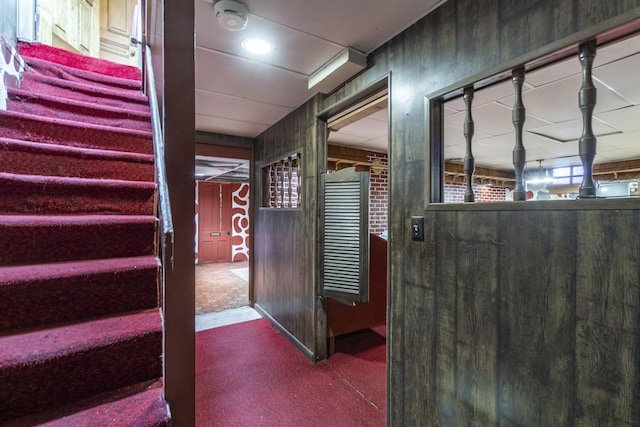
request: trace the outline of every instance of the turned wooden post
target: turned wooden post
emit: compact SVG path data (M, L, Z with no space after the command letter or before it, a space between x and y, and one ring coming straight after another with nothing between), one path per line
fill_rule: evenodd
M596 42L593 40L579 45L579 57L582 67L582 86L579 93L579 106L582 113L583 121L583 129L582 134L579 140L579 153L583 167L583 179L579 191L580 198L594 198L596 195L596 188L593 179L593 163L596 152L596 138L593 133L592 126L593 112L597 101L596 90L592 78L592 67L596 52Z
M474 123L471 109L474 96L474 88L471 86L464 89L463 97L466 108L466 116L464 124L464 134L466 141L466 152L464 160L464 169L466 180L466 189L464 197L464 202L474 202L475 200L473 189L473 176L475 168L474 158L472 152L472 140L474 133Z
M524 123L526 119L525 108L522 99L522 90L525 77L525 68L519 68L512 71L512 80L515 91L515 100L512 115L512 120L515 130L515 146L513 150L513 162L515 173L515 187L513 197L513 201L526 201L526 190L524 184L524 170L526 163L526 151L523 144L523 135Z

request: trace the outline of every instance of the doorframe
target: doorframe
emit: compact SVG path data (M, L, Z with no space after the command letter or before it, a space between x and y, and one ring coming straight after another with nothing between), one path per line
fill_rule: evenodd
M369 85L355 93L333 104L317 113L316 117L322 136L319 140L318 152L322 154L322 165L318 173L322 174L327 172L328 150L328 125L329 119L352 108L378 93L385 91L391 94L391 71ZM314 320L315 332L315 361L325 360L328 356L328 342L326 305L323 297L322 280L320 275L323 258L321 248L321 240L322 224L324 220L324 207L318 204L318 219L316 233L318 237L316 255L316 285L314 289L315 295ZM388 331L390 299L390 255L389 246L390 240L389 227L387 227L388 232L387 237L387 308L386 322L387 328L386 344L389 345L389 335ZM391 100L389 96L388 105L388 118L387 131L388 137L387 156L389 167L388 177L389 195L390 197L391 181ZM324 187L318 184L316 200L323 200ZM387 207L387 223L388 225L391 204L388 200ZM389 370L387 361L387 378ZM317 180L320 182L320 175Z

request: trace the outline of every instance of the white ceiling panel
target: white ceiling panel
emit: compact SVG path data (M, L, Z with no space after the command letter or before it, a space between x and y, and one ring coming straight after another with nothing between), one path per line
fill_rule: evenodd
M476 131L482 133L497 136L515 131L512 121L512 108L495 102L492 102L472 109L472 113ZM445 123L452 126L463 128L466 114L464 111L456 114L445 117ZM528 115L525 121L525 129L536 128L549 123L532 116Z
M528 73L526 75L525 81L529 84L538 87L581 73L582 68L577 55L575 57L571 57Z
M198 114L197 113L195 123L198 130L235 136L257 135L266 130L269 126L239 120L235 120L220 118Z
M211 92L215 92L291 108L295 108L304 100L309 98L311 93L307 88L306 76L281 69L275 69L269 65L253 61L231 57L220 53L199 48L196 53L197 62L195 72L196 88Z
M376 138L382 135L388 134L387 128L387 122L376 120L367 117L343 127L340 131L341 134L347 134L358 135L368 139Z
M486 88L476 91L472 103L472 108L481 106L490 102L511 96L514 96L515 89L511 79L509 79ZM446 107L458 111L465 111L466 107L462 96L451 100L446 103ZM523 92L530 90L532 86L525 82L523 86ZM511 98L511 106L513 103L513 98Z
M329 133L328 142L333 143L340 145L350 145L363 144L370 139L362 136L346 134L339 132L333 131Z
M247 0L246 3L252 15L256 15L294 28L298 28L309 34L332 41L344 46L350 46L363 52L368 53L424 16L443 1L439 0L404 0L400 3L374 0L334 0L312 1L288 0L269 1L259 0Z
M195 99L196 103L196 110L206 112L206 115L222 118L233 119L239 117L246 121L258 124L267 125L284 117L289 112L288 108L259 102L227 95L197 90Z
M594 70L594 76L601 80L610 88L634 104L640 104L640 87L638 83L637 73L628 72L631 70L640 70L640 53L608 64Z
M640 105L636 105L634 106L628 107L604 113L597 114L597 117L604 122L615 128L624 132L632 132L640 130Z
M523 94L523 102L527 113L547 121L555 123L581 118L581 113L578 102L580 88L582 84L581 75L577 75L559 80L533 89ZM613 110L629 106L629 102L616 93L612 91L598 81L594 81L597 91L597 102L595 110L596 113ZM510 105L513 99L500 100Z
M573 141L579 139L583 130L583 123L581 119L566 121L536 128L531 131L540 135L561 141ZM592 128L594 135L599 136L618 132L618 130L595 118L592 122Z
M246 29L242 31L228 31L217 24L213 11L213 7L210 3L211 8L205 8L207 16L195 18L209 23L210 29L198 36L196 45L240 57L256 59L263 63L270 64L278 68L282 68L309 75L318 69L326 62L326 58L331 58L339 53L344 47L325 39L318 38L301 31L251 15ZM267 41L273 45L273 50L268 54L259 56L245 51L241 46L243 40L257 38Z

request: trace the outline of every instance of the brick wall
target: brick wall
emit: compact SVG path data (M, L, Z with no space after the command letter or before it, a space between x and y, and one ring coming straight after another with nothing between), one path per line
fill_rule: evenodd
M503 187L499 187L487 185L474 185L473 188L476 202L489 202L504 201L506 198L506 189ZM464 203L464 194L467 187L463 184L444 184L444 203Z
M388 168L378 173L371 172L370 179L370 233L379 234L388 229L388 220L387 216L388 208ZM367 156L369 162L380 161L382 165L388 165L388 159L386 154L382 153L371 153Z

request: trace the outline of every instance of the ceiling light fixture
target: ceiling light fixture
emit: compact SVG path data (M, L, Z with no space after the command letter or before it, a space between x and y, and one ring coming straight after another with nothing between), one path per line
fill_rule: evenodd
M251 53L262 55L267 54L272 51L273 45L266 41L261 39L245 39L241 44L242 48Z
M219 0L214 3L214 9L216 18L220 26L230 31L239 31L246 28L249 12L247 6L239 1L235 0Z

